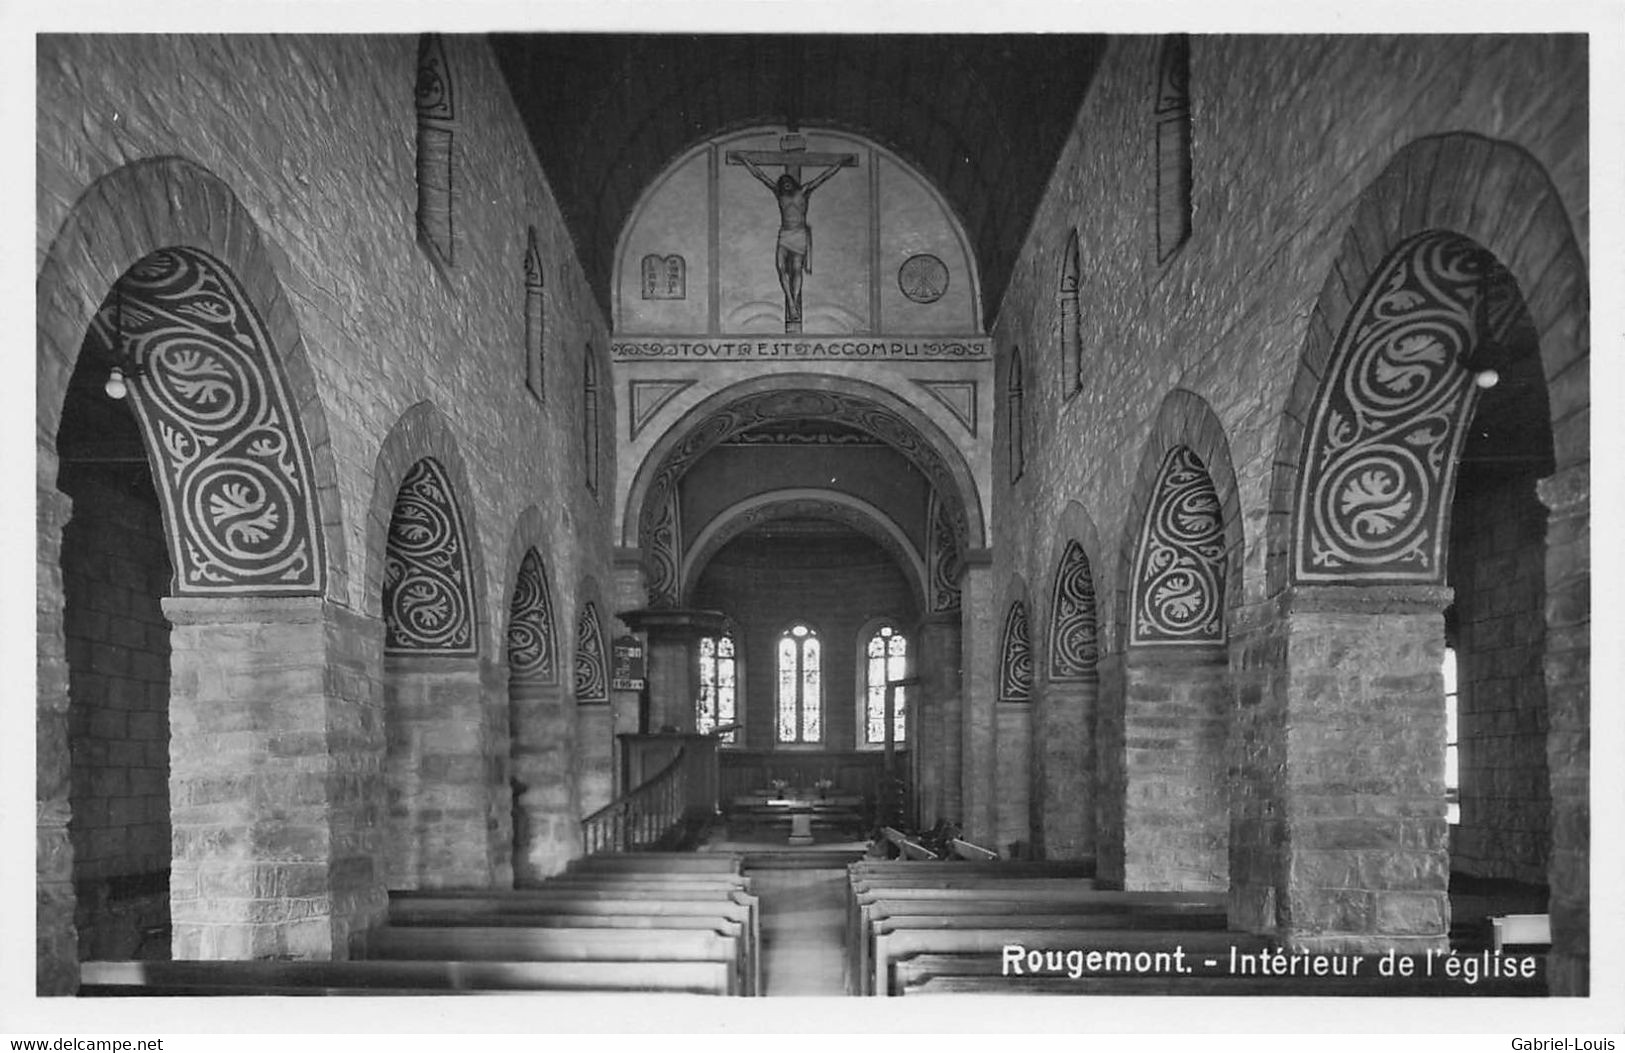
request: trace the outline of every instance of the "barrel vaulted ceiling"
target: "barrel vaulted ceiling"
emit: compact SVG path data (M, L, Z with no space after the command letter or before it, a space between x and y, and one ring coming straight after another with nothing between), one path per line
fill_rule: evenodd
M1105 49L1105 37L1056 34L1000 35L625 35L559 33L492 35L498 61L565 217L594 291L608 313L616 238L643 191L685 148L724 132L757 124L836 128L865 135L914 165L932 180L962 221L980 266L985 312L994 315L1034 212Z

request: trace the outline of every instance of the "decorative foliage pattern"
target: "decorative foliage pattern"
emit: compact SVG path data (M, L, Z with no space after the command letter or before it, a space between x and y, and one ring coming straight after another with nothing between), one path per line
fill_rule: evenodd
M1000 702L1013 703L1030 702L1033 674L1028 621L1024 603L1018 600L1011 605L1005 622L1001 650L998 697Z
M932 490L928 512L929 609L933 612L959 610L961 595L958 583L962 569L962 561L950 518L937 493Z
M449 121L455 118L452 86L442 40L439 34L430 33L420 36L416 81L414 87L414 99L418 116L422 118Z
M387 536L383 605L386 630L386 653L465 655L478 653L473 620L472 576L466 535L454 494L441 465L431 457L418 461L407 473L398 492Z
M685 471L712 447L752 427L787 420L818 420L850 425L887 443L913 463L939 493L956 494L959 488L947 463L910 423L892 411L865 399L840 393L803 390L779 390L760 393L737 400L700 421L662 461L651 482L640 513L639 542L649 559L651 607L674 606L681 588L676 573L680 563L675 546L663 554L659 547L676 542L674 529L668 539L657 532L671 514L667 508ZM944 503L957 546L962 549L969 534L968 512L960 501Z
M1492 256L1468 240L1445 232L1424 232L1399 245L1376 272L1339 336L1306 433L1296 498L1294 578L1303 582L1365 580L1442 582L1448 496L1477 391L1461 364L1472 352L1479 333L1480 302L1499 270Z
M1142 529L1134 571L1130 644L1223 644L1224 559L1225 546L1220 502L1208 472L1199 457L1183 445L1170 450L1163 461Z
M165 249L148 255L132 267L92 322L91 339L144 366L145 374L129 385L130 397L156 471L167 520L174 526L169 540L177 595L272 594L321 594L326 574L309 448L264 325L223 263L193 249Z
M576 650L574 668L574 685L577 702L585 704L607 703L609 698L606 660L602 632L595 604L589 601L583 607L578 617Z
M1056 572L1051 611L1050 663L1049 680L1054 681L1083 680L1095 675L1098 650L1096 599L1090 565L1082 546L1069 539Z
M508 633L508 648L510 679L537 684L557 683L558 670L552 606L541 559L534 549L528 549L521 563L512 599Z

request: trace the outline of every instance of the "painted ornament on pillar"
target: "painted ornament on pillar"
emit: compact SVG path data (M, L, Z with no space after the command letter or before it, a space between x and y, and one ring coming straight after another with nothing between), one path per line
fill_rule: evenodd
M541 559L534 549L528 549L522 561L513 594L508 633L509 669L511 679L528 683L549 684L556 682L557 676L552 608Z
M813 233L808 218L811 194L844 167L856 167L859 162L859 155L807 152L802 136L792 133L782 137L780 151L730 150L725 155L726 163L742 165L773 194L780 213L780 224L775 246L775 266L784 297L785 333L802 332L802 294L805 275L812 273L813 251ZM803 166L823 166L823 170L803 183L801 175ZM761 169L762 165L782 168L781 174L774 179Z
M1074 540L1069 540L1057 570L1051 616L1050 681L1066 681L1086 679L1095 673L1098 657L1096 599L1089 562L1083 548Z
M176 595L310 595L322 592L325 566L309 449L265 326L225 265L195 249L162 249L143 258L128 271L92 322L91 338L141 366L140 378L129 385L131 403L149 449L168 523Z
M1378 269L1340 332L1305 435L1296 499L1295 580L1306 582L1371 580L1442 583L1448 494L1475 403L1472 373L1462 364L1472 353L1497 283L1498 266L1490 253L1458 235L1435 231L1417 235L1399 246Z
M584 605L578 619L576 652L574 667L574 688L577 702L583 704L608 703L608 680L602 633L595 604L589 602Z
M439 463L427 457L413 465L400 486L388 532L383 597L387 653L410 654L469 655L477 653L472 613L471 572L461 516L451 487Z
M1171 449L1164 459L1141 534L1134 575L1130 644L1223 644L1224 550L1225 546L1220 501L1205 466L1192 450L1182 446Z
M1028 622L1024 603L1018 600L1011 605L1005 622L1001 652L1000 673L998 699L1005 703L1025 703L1030 702L1033 672Z

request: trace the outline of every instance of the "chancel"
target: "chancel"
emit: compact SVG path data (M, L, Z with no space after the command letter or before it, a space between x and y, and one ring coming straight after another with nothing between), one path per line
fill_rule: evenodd
M50 996L587 991L744 995L1585 995L1590 988L1589 43L1584 35L496 34L40 35L37 50L37 991Z

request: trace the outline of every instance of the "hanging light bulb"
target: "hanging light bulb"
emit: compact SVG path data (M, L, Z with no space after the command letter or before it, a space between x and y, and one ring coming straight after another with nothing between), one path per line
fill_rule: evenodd
M126 355L122 327L122 290L120 282L115 282L113 290L114 296L114 310L113 314L114 328L112 353L114 358L114 364L104 385L104 393L113 400L123 400L127 396L129 388L128 379L138 376L143 372L141 365Z
M121 400L125 398L128 390L125 375L121 367L116 365L111 368L110 374L104 386L104 392L110 399Z
M1481 389L1487 390L1496 386L1500 379L1498 372L1492 369L1485 369L1475 374L1473 379L1475 384Z

